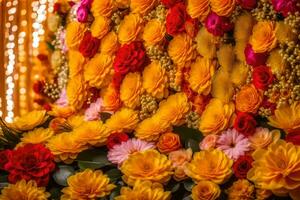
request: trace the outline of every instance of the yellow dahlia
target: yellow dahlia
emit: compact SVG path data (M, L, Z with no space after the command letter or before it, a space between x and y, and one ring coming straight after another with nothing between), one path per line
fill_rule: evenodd
M163 186L159 183L153 183L149 181L136 181L133 188L127 187L122 187L121 190L121 194L114 199L117 200L139 200L143 199L152 200L167 200L171 199L171 193L168 191L165 192Z
M191 196L193 200L214 200L218 198L220 196L221 192L221 191L218 185L210 181L201 181L197 183L198 184L194 186L192 190L192 194Z
M227 190L228 196L228 200L253 200L254 198L255 189L253 185L246 179L240 179L236 181L235 181L231 187Z
M85 32L87 29L86 25L83 23L75 22L75 21L68 24L66 30L66 44L69 49L74 49L74 50L78 49L80 43L83 37Z
M35 128L35 129L29 132L23 134L21 140L20 144L19 145L29 144L33 144L46 143L48 139L50 139L54 134L54 133L51 129L47 128L48 129L40 128Z
M279 190L292 190L300 187L300 147L286 142L280 139L279 141L268 146L268 149L259 149L255 151L252 155L254 159L253 166L248 173L247 176L248 179L255 183L258 188L270 190L274 191Z
M166 29L165 31L165 26L163 23L156 19L153 19L148 22L147 23L144 28L142 37L145 42L145 45L148 46L152 46L158 43L163 40L163 39L165 35Z
M168 93L167 82L166 70L161 66L159 61L152 61L151 64L146 67L145 68L143 72L143 88L150 94L154 97L160 99L164 98Z
M113 114L110 119L107 120L105 124L108 129L109 132L129 132L133 130L134 130L137 125L139 120L137 112L131 109L127 108L122 108L122 109Z
M84 116L82 115L73 115L68 118L67 119L67 123L71 128L72 129L78 128L80 126L85 123L84 118Z
M46 192L45 188L41 187L37 187L37 183L32 180L28 182L24 181L26 180L22 180L14 184L10 184L2 189L0 197L0 200L25 200L46 200L50 197L50 193Z
M100 95L103 102L102 108L101 106L102 111L110 111L114 112L120 108L122 104L121 103L119 96L119 92L116 88L111 82L108 86L102 89Z
M69 105L74 107L75 109L79 110L82 106L86 97L86 93L87 93L86 89L86 85L84 82L83 76L80 74L78 75L73 77L68 80L67 90L66 92Z
M101 39L109 32L110 28L110 20L108 18L101 16L97 16L99 17L96 17L91 26L91 32L92 36L97 38L100 39Z
M231 165L232 167L233 161L226 156L223 152L217 149L213 149L215 150L208 151L204 151L196 152L193 157L192 161L186 165L186 167L185 171L187 175L197 182L204 180L211 181L217 184L221 184L225 182L229 179L232 174Z
M113 184L110 184L110 180L107 175L103 174L104 173L100 170L93 171L90 169L85 169L85 170L69 177L68 178L67 183L68 181L68 187L64 188L62 191L63 195L61 196L61 200L92 200L100 198L109 195L114 188L117 187Z
M102 38L100 46L100 52L103 54L114 55L114 54L118 49L119 46L117 34L116 33L112 31Z
M139 35L142 28L143 19L137 14L130 14L126 16L125 16L123 20L120 24L118 35L119 42L122 44L129 43L137 39Z
M134 73L128 73L123 80L121 85L120 88L120 98L124 105L129 108L134 109L140 104L140 98L142 91L142 80L140 73L136 72Z
M92 15L95 17L102 16L107 17L109 18L114 10L114 4L113 0L105 0L97 1L97 0L92 2L91 9Z
M29 112L24 115L23 115L20 117L16 117L11 125L14 128L18 130L25 131L31 130L40 125L44 123L48 118L48 117L45 110L36 110Z
M168 182L172 175L173 174L171 161L168 160L166 155L162 154L155 150L150 149L152 150L148 150L132 154L127 160L125 160L121 167L121 170L123 174L123 179L127 184L132 186L135 182L139 180L144 181L148 180L154 182L164 183Z
M82 73L85 62L85 59L79 51L71 50L68 53L69 59L68 63L69 71L69 77L71 78L77 76Z
M211 89L212 78L215 72L216 64L216 63L209 59L205 58L198 57L196 61L191 65L190 75L188 81L190 83L190 87L196 92L200 94L208 95L210 93Z

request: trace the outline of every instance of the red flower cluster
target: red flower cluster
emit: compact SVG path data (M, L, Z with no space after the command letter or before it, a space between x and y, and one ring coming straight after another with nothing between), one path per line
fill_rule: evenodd
M25 146L17 148L16 150L11 151L11 153L6 153L6 157L9 161L4 165L4 169L9 172L8 180L12 183L15 183L20 180L23 179L27 181L30 180L35 180L38 186L47 186L50 177L50 173L55 169L55 164L53 160L54 159L49 149L45 148L45 146L41 144L26 144Z
M291 142L292 143L295 145L296 145L300 146L300 127L299 130L294 132L291 132L287 134L285 139L287 142Z
M247 177L247 174L248 172L252 167L253 158L252 157L248 155L246 155L239 157L234 163L233 165L233 169L234 173L237 178L241 178L242 179Z
M7 149L8 150L4 150L0 152L0 169L3 170L6 168L6 164L8 163L12 156L12 151Z
M182 0L161 0L162 4L169 8L173 7L175 4L182 2Z
M254 86L258 89L266 90L271 83L273 82L274 78L273 74L272 73L270 68L266 66L264 66L254 67L252 76L253 78L253 82Z
M255 133L257 123L253 116L252 115L247 113L239 112L237 115L237 116L234 123L234 128L240 133L246 136L246 137L250 136Z
M91 58L96 54L99 48L100 44L100 40L97 38L93 37L90 31L86 31L88 32L85 32L84 36L81 42L80 41L79 50L80 52L84 57Z
M123 133L114 133L112 134L108 137L107 144L108 149L112 149L115 145L121 144L122 142L126 142L129 138L127 134Z

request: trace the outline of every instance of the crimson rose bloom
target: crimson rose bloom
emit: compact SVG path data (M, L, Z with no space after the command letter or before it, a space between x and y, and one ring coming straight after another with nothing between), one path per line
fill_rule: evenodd
M290 142L294 144L295 145L299 145L300 147L300 129L297 131L288 133L286 136L285 140L288 142Z
M249 44L248 43L244 51L245 56L247 64L255 67L256 66L264 65L266 63L268 56L269 55L265 52L266 53L255 53L253 50L251 45Z
M45 82L40 80L36 81L33 85L33 89L35 93L39 94L43 94L44 86L45 86Z
M120 47L116 55L116 57L113 64L115 72L121 74L119 75L124 75L130 72L142 71L143 67L147 60L145 49L142 43L143 42L132 42L128 44L124 44L121 48Z
M55 164L53 160L53 156L49 149L45 148L45 146L41 144L26 144L25 146L17 148L16 150L12 151L12 155L10 161L5 165L5 169L9 172L8 180L12 183L15 183L20 180L23 179L27 181L30 180L34 180L40 186L47 186L49 180L50 174L55 168Z
M85 32L84 36L81 42L80 41L79 50L80 52L84 57L91 58L96 54L99 48L100 42L101 41L97 38L93 37L90 31L86 31L88 32Z
M274 10L280 13L285 17L289 16L288 15L288 13L290 13L292 14L300 10L300 9L297 5L297 0L272 0L272 4L274 8Z
M12 151L10 150L2 150L4 151L0 151L0 169L2 170L6 170L6 165L9 161L10 160L12 155Z
M176 4L182 2L182 0L161 0L161 3L167 7L170 8L174 6Z
M233 165L233 169L234 173L237 178L243 179L247 177L247 173L252 167L253 158L252 157L248 155L243 155L245 156L240 156L234 163Z
M185 23L188 17L188 15L186 11L186 6L182 3L177 3L175 6L170 9L166 18L166 29L168 34L173 36L177 34L181 33L185 31Z
M263 108L270 109L271 113L273 114L276 109L276 104L269 101L269 99L265 97L262 102L261 105Z
M224 35L224 33L229 31L233 28L233 24L230 22L229 18L217 15L216 13L212 12L208 15L208 16L205 21L205 26L208 32L212 33L215 36L220 36Z
M253 116L252 115L247 113L239 112L236 117L234 123L234 128L240 133L247 137L253 135L255 131L257 123Z
M237 1L241 7L245 9L250 9L248 10L253 9L255 8L257 4L257 0L237 0Z
M123 133L114 133L112 134L108 137L107 144L108 149L112 149L115 145L121 144L122 142L126 142L129 138L127 134Z
M272 73L270 68L266 66L258 66L260 67L255 67L252 74L253 82L254 86L258 89L266 90L271 83L273 82L274 78L273 74Z

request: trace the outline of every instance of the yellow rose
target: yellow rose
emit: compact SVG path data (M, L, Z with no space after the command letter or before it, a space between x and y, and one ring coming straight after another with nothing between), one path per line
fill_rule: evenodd
M210 12L209 0L188 0L187 3L187 13L193 18L198 18L203 22L206 18Z
M198 184L194 186L192 190L192 195L191 195L193 200L214 200L218 198L220 196L221 192L221 191L218 185L210 181L201 181L197 183Z
M135 111L131 109L127 108L122 108L122 109L113 114L106 122L105 125L110 133L113 132L130 132L133 130L134 130L138 123L138 113Z
M69 49L78 49L80 43L82 39L87 28L85 25L85 24L77 22L76 23L75 21L68 24L66 30L66 44Z
M254 85L250 84L251 85L246 85L242 87L240 91L237 93L236 98L236 109L241 112L250 112L255 114L257 111L262 101L262 93L256 89Z
M205 58L198 57L196 61L191 65L190 74L188 81L192 90L200 94L207 95L210 93L211 89L211 85L212 81L211 80L215 72L216 64L216 63L209 59Z
M163 40L163 39L165 35L166 30L165 29L165 25L158 20L156 19L152 19L145 25L142 37L145 42L145 45L148 46L152 46L158 43Z
M140 96L142 92L142 82L140 73L136 72L134 73L128 73L123 80L121 85L120 88L120 98L121 100L127 108L128 107L134 109L140 104Z
M161 99L167 96L168 94L167 82L168 80L167 78L165 69L161 66L159 61L152 61L151 64L146 67L145 68L143 72L143 88L152 96L158 99Z
M280 132L279 130L275 130L269 131L268 129L259 127L260 128L257 128L255 133L251 136L249 138L250 143L252 148L255 149L266 148L272 143L276 143L280 138Z
M158 1L159 0L131 0L130 3L130 8L133 13L137 13L143 15L147 14L148 10L149 11L157 5Z
M80 75L82 73L84 64L85 64L85 59L79 51L70 50L68 53L69 61L69 78L71 78Z
M66 90L68 102L69 105L74 107L77 110L79 110L82 106L86 97L86 93L87 93L86 89L86 85L84 82L82 75L78 75L73 77L68 80L67 91Z
M94 2L93 0L91 7L91 11L94 17L103 16L109 18L114 10L114 7L113 0L104 0L98 1L100 0L95 0Z
M118 38L115 32L111 32L104 36L101 41L100 48L101 53L110 55L114 55L114 54L118 49L119 47Z
M113 112L119 109L121 105L121 102L119 96L119 92L112 84L108 84L110 85L102 89L100 95L102 99L103 103L102 107L100 108L104 111L111 111Z
M26 131L31 130L40 125L44 123L48 118L48 117L45 110L35 110L30 112L29 112L24 115L20 116L22 117L17 117L15 118L13 124L12 122L12 127L18 130L22 131Z
M89 60L85 67L84 76L86 82L88 82L89 86L98 88L102 88L108 85L110 81L113 70L112 66L113 64L113 57L103 54L97 54L90 60Z
M142 28L143 19L137 14L130 14L126 16L125 16L123 20L120 24L118 35L119 42L122 44L129 43L137 39L139 35Z
M252 46L253 51L256 53L262 53L271 51L276 45L277 44L275 23L274 22L266 21L259 21L254 27L253 26L252 35L249 42Z
M171 59L173 60L174 64L178 65L178 67L190 66L189 65L190 63L195 56L195 53L192 42L192 38L186 34L178 34L173 38L169 44L168 49L168 53Z
M231 15L231 14L235 8L236 0L210 0L210 2L211 10L217 14L217 15L222 16L227 16L227 17Z
M23 134L21 140L21 142L17 145L23 146L21 145L28 144L42 144L47 142L47 140L51 138L54 134L54 133L51 129L47 128L48 129L40 128L36 128L33 130Z
M240 179L236 181L235 181L231 187L227 190L228 196L228 200L232 200L249 199L254 199L254 195L255 191L254 185L253 185L246 179Z
M146 150L141 152L137 152L133 154L126 160L124 162L121 167L121 172L124 174L122 178L129 185L134 185L136 181L140 180L141 181L146 181L146 180L154 182L165 183L169 181L173 172L172 171L172 167L171 163L164 154L160 154L158 151L150 149L151 150Z
M226 182L230 177L232 174L231 166L232 168L233 161L226 156L221 150L215 149L214 150L208 151L204 151L196 152L193 157L193 160L189 163L187 164L185 172L190 177L195 181L197 182L202 181L211 181L217 184L221 184Z
M213 134L217 134L228 128L230 125L232 115L235 109L233 103L231 102L227 104L224 103L220 100L215 98L211 100L210 100L209 104L206 107L206 108L202 114L202 115L199 122L199 129L204 135Z
M92 36L97 38L100 39L102 38L109 32L110 28L110 20L108 18L101 16L97 16L99 17L96 17L91 26L91 30Z

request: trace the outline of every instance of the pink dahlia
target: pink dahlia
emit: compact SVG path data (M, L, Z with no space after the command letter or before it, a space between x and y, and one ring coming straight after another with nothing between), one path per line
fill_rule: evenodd
M142 151L155 148L155 145L152 143L150 143L143 141L142 140L133 138L121 143L122 144L116 145L111 149L109 150L108 155L108 160L111 162L120 166L131 154Z
M223 132L220 136L217 142L217 148L221 150L230 158L234 160L236 160L241 156L245 155L245 151L246 152L250 150L250 143L248 139L244 135L240 134L234 129L230 129L228 130Z

